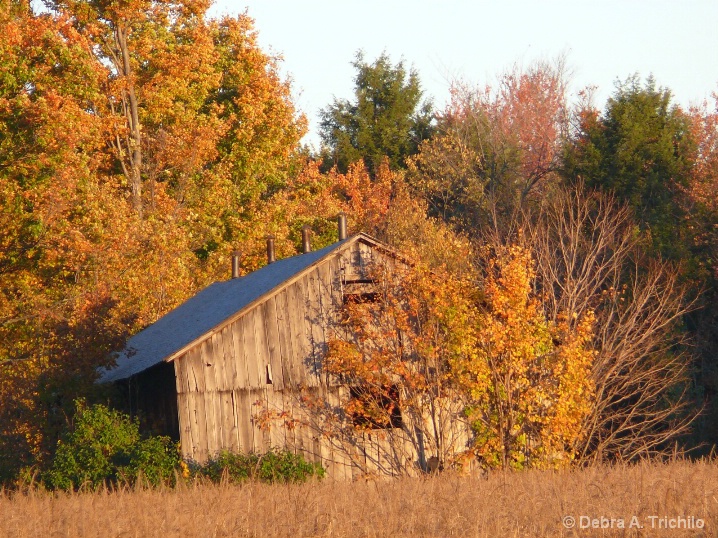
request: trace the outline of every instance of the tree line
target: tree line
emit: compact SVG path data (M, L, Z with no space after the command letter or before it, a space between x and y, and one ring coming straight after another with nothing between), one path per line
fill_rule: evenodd
M638 457L715 443L718 241L716 105L708 103L685 110L673 104L670 91L635 75L620 83L602 111L594 106L589 89L571 104L563 62L544 62L503 74L494 88L455 82L448 106L437 111L422 92L418 73L384 54L372 62L357 54L354 98L335 100L321 112L322 147L317 151L301 146L307 120L292 103L290 84L278 74L277 60L258 47L256 30L249 16L208 18L208 0L115 1L53 0L39 13L25 0L6 0L0 10L0 458L0 477L9 481L24 468L48 465L78 397L99 398L103 389L94 385L96 371L126 339L213 281L227 278L231 251L241 248L244 273L262 266L265 235L274 234L279 257L299 252L302 225L311 224L317 247L336 240L333 217L344 210L352 227L387 241L439 279L415 274L415 303L436 332L404 327L419 343L429 337L433 373L446 372L445 382L461 389L477 441L476 454L486 465L545 465L559 457L575 461ZM370 358L349 341L335 342L330 359L349 373ZM395 396L405 400L421 383ZM428 292L440 279L447 287Z

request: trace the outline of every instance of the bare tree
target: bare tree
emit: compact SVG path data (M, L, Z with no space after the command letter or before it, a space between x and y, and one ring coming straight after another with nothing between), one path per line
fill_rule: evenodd
M525 213L522 221L523 239L533 250L537 263L537 280L547 317L556 320L561 314L577 320L589 309L596 313L594 345L596 352L592 373L596 391L593 409L585 424L585 438L577 456L584 462L603 460L609 458L629 459L660 454L673 448L668 445L686 432L697 412L689 410L688 377L690 358L687 350L686 333L680 330L681 317L696 305L680 281L679 268L669 262L649 259L642 254L641 241L629 210L610 196L588 191L580 185L573 190L560 190L547 198L533 214Z

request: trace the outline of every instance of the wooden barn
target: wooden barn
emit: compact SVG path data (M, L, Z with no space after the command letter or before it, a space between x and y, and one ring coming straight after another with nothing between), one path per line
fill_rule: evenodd
M329 329L347 296L361 296L371 284L370 268L376 264L404 264L392 250L365 234L358 234L316 251L310 252L305 238L305 253L273 262L272 244L268 244L269 265L238 278L238 262L233 260L233 279L212 284L130 339L116 360L116 367L102 372L100 382L115 382L128 399L129 409L154 431L179 439L183 457L202 462L222 450L259 453L278 448L300 452L311 461L320 461L330 476L346 478L368 473L395 474L425 468L431 455L408 439L399 443L401 450L395 450L403 431L399 426L390 432L367 432L359 442L341 443L308 426L312 422L301 402L302 391L314 391L336 405L351 389L321 371ZM276 417L305 417L290 427L264 427L257 415L268 411Z

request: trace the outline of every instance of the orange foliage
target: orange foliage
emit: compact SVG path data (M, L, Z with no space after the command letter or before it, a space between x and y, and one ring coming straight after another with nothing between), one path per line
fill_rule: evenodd
M690 229L693 233L695 243L698 247L707 251L706 259L714 278L718 279L718 198L716 194L718 190L718 92L713 96L714 102L711 106L706 102L701 106L693 107L690 112L692 123L692 135L697 144L695 160L687 192L687 200L684 204L689 211Z
M443 466L461 456L467 419L473 431L473 452L484 466L509 468L555 468L570 465L585 435L585 422L591 410L594 390L591 373L595 353L591 348L594 318L590 310L580 317L572 313L552 323L544 316L539 299L532 292L535 276L533 258L525 248L513 246L492 254L485 250L486 272L484 282L476 289L469 280L463 280L441 270L429 271L419 263L403 273L385 271L377 273L374 300L347 303L324 362L329 375L340 377L353 388L340 407L354 422L343 425L343 430L394 426L397 410L401 412L403 433L423 437L428 453L436 456ZM322 427L336 434L341 425L324 423Z
M451 101L440 118L439 127L440 135L422 143L419 154L411 158L409 164L409 178L411 185L424 196L437 216L452 220L467 230L474 230L487 223L488 213L495 209L510 210L519 202L548 191L558 180L555 173L560 163L563 142L568 120L564 66L561 59L554 64L538 63L524 70L516 68L500 77L497 87L474 88L457 82L452 88Z
M256 268L271 221L258 217L293 165L293 154L304 129L304 120L293 110L289 85L279 78L276 61L259 50L251 19L245 16L208 22L204 17L208 4L202 0L179 2L74 2L56 1L56 14L35 15L21 2L0 13L0 215L0 479L47 456L76 394L91 391L96 367L107 363L110 350L121 347L126 337L152 322L210 282L224 277L229 267L229 253L240 245L246 250L245 268ZM120 62L114 26L123 28L130 70L117 71ZM137 122L131 122L130 89L136 100ZM142 159L129 156L139 147ZM131 183L140 179L140 191ZM133 136L140 132L139 146Z
M414 446L420 447L443 463L448 463L464 449L467 431L460 394L455 390L449 365L472 351L470 287L464 282L441 270L429 271L420 263L402 269L375 267L373 298L368 301L347 302L329 345L324 365L329 375L340 377L353 389L341 403L341 409L354 420L344 426L344 434L353 429L401 427Z

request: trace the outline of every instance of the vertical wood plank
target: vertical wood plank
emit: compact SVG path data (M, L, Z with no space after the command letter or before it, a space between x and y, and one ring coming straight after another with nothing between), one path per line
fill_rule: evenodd
M352 458L352 479L356 480L362 477L367 472L366 455L366 445L365 440L366 434L362 433L357 443L357 445L354 449L355 451Z
M306 299L304 279L300 279L289 286L286 290L289 303L288 313L291 339L294 353L293 359L294 369L299 371L304 385L312 387L318 385L318 379L313 367L313 359L311 356L311 350L307 333L307 325L305 317L305 307Z
M203 364L199 347L197 346L188 351L185 357L187 376L188 374L188 384L190 392L203 392L205 389L205 382L204 377Z
M214 357L212 355L212 349L211 338L202 343L199 347L200 362L202 375L204 379L204 392L212 392L217 390L215 375L215 370L216 370Z
M231 390L220 392L221 407L222 411L222 448L234 452L239 452L238 430L236 419L236 414Z
M254 451L261 454L266 452L269 448L268 443L268 438L269 432L261 428L256 416L261 411L261 407L265 405L266 399L266 391L263 387L262 389L255 389L250 392L250 403L251 423L253 431L253 435Z
M236 403L237 401L237 411L240 451L247 453L253 451L254 444L253 435L253 427L251 419L251 398L249 393L249 389L242 389L234 392Z
M177 406L180 442L180 450L184 458L192 458L192 427L191 423L190 412L186 395L189 391L189 382L187 374L187 362L184 355L172 361L175 372Z
M366 276L363 270L363 266L359 242L355 242L351 248L351 255L352 271L355 278L361 279L366 278Z
M271 370L272 377L272 385L274 376L271 367L267 341L264 312L261 307L256 307L252 313L255 337L255 356L258 367L258 375L259 373L258 385L262 390L266 389L269 384L269 374Z
M340 440L332 440L333 443L331 455L333 463L333 470L335 478L340 479L351 479L352 477L350 454L348 452L351 448ZM339 408L341 404L340 400L339 387L330 387L327 391L327 400L330 406L334 409Z
M243 389L249 386L248 376L246 362L244 356L244 346L242 334L242 326L241 319L231 324L233 357L234 357L236 372L236 382L234 386L238 389Z
M373 249L368 245L358 240L357 245L359 254L360 272L363 278L367 278L370 276L372 265L375 261L373 257Z
M205 434L207 457L213 457L219 448L220 428L218 417L218 411L216 403L217 395L216 368L216 361L213 355L213 351L212 338L206 340L199 346L201 362L203 369L205 389L202 393L205 415L206 432Z
M188 393L182 392L177 394L177 402L179 418L180 448L182 457L186 459L194 459L193 449L191 417L188 400Z
M259 375L256 354L256 343L253 319L253 313L251 312L242 317L239 322L242 338L242 360L245 362L247 370L247 388L256 388L258 385Z
M295 390L303 383L302 371L297 369L294 358L295 353L291 336L291 330L290 317L288 311L289 307L289 303L287 295L287 289L280 291L275 297L276 303L277 327L278 331L283 375L285 388L290 387Z
M295 404L293 411L299 420L298 421L297 427L294 431L294 445L296 448L297 454L301 454L305 459L309 460L309 452L307 444L307 427L306 425L307 419L304 408L301 405Z
M322 302L322 279L319 270L315 268L307 277L307 311L306 318L308 325L307 329L309 334L311 351L315 372L317 379L317 384L327 386L327 377L323 367L324 357L326 350L326 342L325 327L327 322L323 315Z
M367 444L367 462L368 472L371 474L381 474L381 469L378 467L381 460L380 453L379 440L376 433L370 430L366 436Z
M208 457L207 426L205 403L205 396L204 392L194 392L189 394L191 405L194 409L193 420L193 425L197 435L192 437L195 443L193 448L198 462L203 463L207 461Z
M201 354L198 346L188 351L184 358L188 380L187 404L190 417L191 439L191 458L201 463L206 462L206 421L204 415L204 408L200 409L199 404L200 399L205 387Z
M332 440L318 432L314 432L318 442L318 461L325 469L328 475L336 479L337 467L333 453ZM330 404L330 392L324 384L319 387L319 392L325 404Z
M227 390L231 385L231 374L229 371L228 364L225 357L224 342L229 335L229 330L227 326L225 326L217 333L212 336L213 343L212 350L217 366L216 378L217 382L217 390L222 391Z
M338 326L340 310L343 303L341 278L342 278L340 263L339 259L335 257L331 262L318 267L318 275L319 293L321 313L323 321L324 341L324 353L322 356L322 367L325 372L324 381L328 386L336 386L340 385L339 375L327 373L323 367L324 355L327 349L326 345L331 338L335 337Z
M226 372L222 339L222 330L220 332L213 334L208 345L208 350L211 354L212 359L211 362L215 380L215 387L217 391L224 390L227 384L226 377Z
M187 448L188 450L189 458L198 462L200 461L199 454L199 449L200 437L199 430L198 411L196 401L196 392L189 392L184 395L186 402L189 419L190 434L189 439L190 443Z
M284 446L289 450L296 453L296 425L292 422L298 419L295 413L294 406L294 400L297 396L296 392L289 390L285 390L280 394L284 411L288 414L292 425L284 430Z
M280 338L277 323L277 314L275 297L271 297L261 305L261 312L264 319L265 337L269 361L272 371L272 383L274 390L281 390L285 387L280 344Z
M279 433L281 426L281 422L278 420L270 420L266 427L268 428L265 437L265 442L269 450L270 449L281 449L283 443L278 443ZM269 384L264 394L265 397L264 404L266 411L272 415L281 413L281 406L278 410L276 399L277 401L276 391L274 391L272 385Z
M233 323L222 329L222 338L221 336L222 347L221 352L223 357L225 372L225 383L222 390L230 391L237 387L238 383L237 368L237 361L234 352L233 334L234 328L234 323Z
M184 393L189 391L189 383L186 370L186 366L185 355L180 356L172 362L175 371L176 389L177 394Z
M241 392L246 389L236 389L232 391L232 400L234 411L234 417L237 427L237 433L238 451L243 453L247 451L246 437L246 432L244 431L245 425L243 421Z

